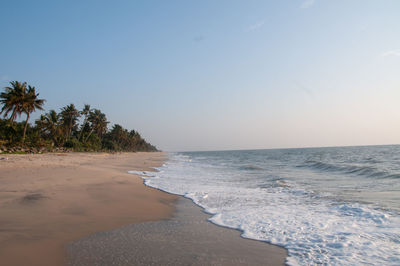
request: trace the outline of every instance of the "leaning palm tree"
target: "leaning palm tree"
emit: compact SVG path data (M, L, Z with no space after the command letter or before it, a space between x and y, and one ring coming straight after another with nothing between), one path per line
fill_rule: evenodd
M66 139L70 139L72 134L73 129L76 127L76 124L80 115L79 111L75 108L74 104L70 104L65 107L62 108L60 114L63 125L66 130Z
M24 96L24 98L22 104L22 108L27 117L25 123L23 134L22 142L26 141L25 140L26 132L28 123L30 116L30 114L36 110L36 109L43 110L43 106L45 101L44 99L38 99L39 93L36 93L35 87L31 86L28 86L28 89Z
M22 112L24 112L23 105L26 93L26 86L27 86L26 82L10 81L11 87L5 87L5 91L0 94L0 102L3 106L0 113L5 113L2 115L6 118L11 111L11 115L8 119L13 123L17 116L21 115Z
M107 130L107 124L109 123L106 118L106 115L99 110L95 109L89 113L88 120L90 123L91 129L88 135L85 140L86 143L94 131L100 139L101 138Z

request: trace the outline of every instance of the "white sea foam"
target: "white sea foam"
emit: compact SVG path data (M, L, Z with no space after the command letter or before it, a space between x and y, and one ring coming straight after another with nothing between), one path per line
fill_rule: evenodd
M290 265L313 265L317 264L336 265L358 265L363 264L400 265L400 219L398 213L377 209L363 203L341 201L331 197L327 197L304 188L288 180L284 181L278 178L273 179L275 185L263 186L254 186L251 177L245 176L238 170L205 160L196 160L184 155L174 154L158 173L150 172L130 172L144 176L146 185L190 198L212 215L210 221L219 225L242 230L242 237L265 241L286 247L290 253L286 263ZM255 166L251 170L258 170Z

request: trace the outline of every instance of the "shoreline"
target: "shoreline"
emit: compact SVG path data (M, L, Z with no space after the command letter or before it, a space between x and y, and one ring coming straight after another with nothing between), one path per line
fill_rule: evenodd
M172 216L174 212L174 203L178 197L149 188L144 185L141 178L127 173L128 170L148 171L153 167L159 167L165 160L164 153L121 153L117 154L97 153L66 153L58 154L51 154L17 155L0 155L0 195L0 256L4 265L62 265L66 263L66 254L63 246L69 242L97 232L107 231L129 224L166 219Z
M287 250L286 247L268 242L269 241L255 239L242 236L244 232L244 231L238 228L230 227L218 224L208 220L208 218L211 218L214 214L206 211L205 208L195 203L196 202L192 199L184 196L183 195L175 194L159 188L149 186L145 184L145 175L141 175L138 173L133 173L133 175L137 175L143 179L143 184L148 188L154 189L161 192L174 196L178 197L177 201L181 200L181 199L189 201L193 206L194 204L194 208L199 208L199 209L203 214L208 216L207 220L207 222L215 226L227 229L236 231L240 233L240 238L247 240L255 241L264 243L268 245L278 247ZM153 172L157 173L155 172L153 168L151 171L144 171L149 173ZM167 219L167 220L175 217L175 213L172 217L168 218ZM288 257L288 254L286 254L286 257Z
M142 174L138 173L130 173L138 176L143 179L143 184L147 187L171 195L178 197L176 205L178 206L176 212L178 213L183 211L188 212L193 214L193 210L201 212L201 214L196 215L197 223L200 222L197 220L204 220L206 223L217 227L227 231L233 231L238 234L238 238L245 241L261 243L263 244L265 249L264 251L268 253L268 256L265 261L259 261L260 265L287 265L287 258L289 257L288 250L285 246L274 244L264 240L255 239L246 237L243 236L244 231L239 228L237 228L221 225L209 220L214 214L206 211L205 208L195 203L193 199L183 196L185 195L176 194L169 192L160 188L150 186L145 184L146 176L147 173L156 173L159 171L156 169L152 169L149 171L144 171L147 172ZM175 213L173 216L161 222L167 223L171 220L180 219L181 217ZM235 261L230 261L225 265L253 265L251 264L243 264L242 262L235 264ZM214 265L212 260L205 263ZM98 260L96 265L102 265ZM198 265L195 263L191 262L191 265ZM155 262L153 261L148 261L150 264ZM221 264L217 263L217 265L224 265L226 264ZM110 233L113 231L105 232L106 233ZM71 264L74 265L81 265L79 264ZM119 228L115 230L120 230ZM270 257L272 254L272 258ZM169 262L165 262L168 264Z

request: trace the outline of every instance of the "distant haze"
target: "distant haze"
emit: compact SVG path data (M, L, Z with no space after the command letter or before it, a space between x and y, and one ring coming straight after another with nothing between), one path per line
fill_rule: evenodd
M45 107L46 111L74 103L80 108L87 102L107 114L109 120L140 132L149 142L166 151L275 148L290 147L366 145L400 143L400 1L353 0L349 1L296 0L290 1L159 1L3 1L1 6L0 83L2 88L12 80L26 81L36 87L41 96L47 100Z

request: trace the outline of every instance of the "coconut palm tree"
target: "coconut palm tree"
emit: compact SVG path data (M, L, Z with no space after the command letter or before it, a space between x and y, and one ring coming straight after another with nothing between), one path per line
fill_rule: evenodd
M24 112L23 105L26 93L26 89L27 85L26 82L10 81L10 87L5 87L5 91L0 94L0 102L3 106L0 112L0 114L4 112L4 117L7 117L11 111L11 115L9 119L13 123L17 116L21 115L22 112Z
M37 109L42 110L42 107L45 101L44 99L38 99L38 93L36 93L35 87L30 86L29 85L27 89L27 83L25 82L12 81L10 87L5 87L5 92L0 93L0 101L3 105L0 113L4 113L5 118L11 111L11 115L9 119L11 123L15 121L16 117L21 115L24 112L27 116L23 132L22 142L24 142L26 133L27 126L29 121L30 114Z
M87 142L92 133L95 132L98 136L101 139L105 132L106 134L107 128L107 124L109 123L106 118L106 115L99 110L95 109L89 113L88 120L90 123L91 129L88 135L85 140L85 142Z
M24 96L23 103L22 101L23 111L27 116L25 123L23 134L22 142L24 142L25 141L26 131L29 119L32 112L36 111L36 109L43 110L43 106L45 101L44 99L38 99L39 93L36 93L35 87L31 86L28 86L28 89Z
M73 130L76 126L76 124L80 115L79 111L75 108L74 104L70 104L65 107L62 108L60 113L61 119L63 125L66 130L66 139L70 139Z
M81 140L81 137L86 125L88 121L88 117L91 110L91 108L89 104L85 104L83 109L82 110L81 112L80 110L80 114L84 116L84 120L82 125L81 128L78 138L78 140Z
M36 120L36 124L37 126L45 136L47 135L53 142L54 144L58 144L59 140L61 137L61 123L59 117L59 116L55 110L50 110L49 112L44 115L41 115L40 119Z

